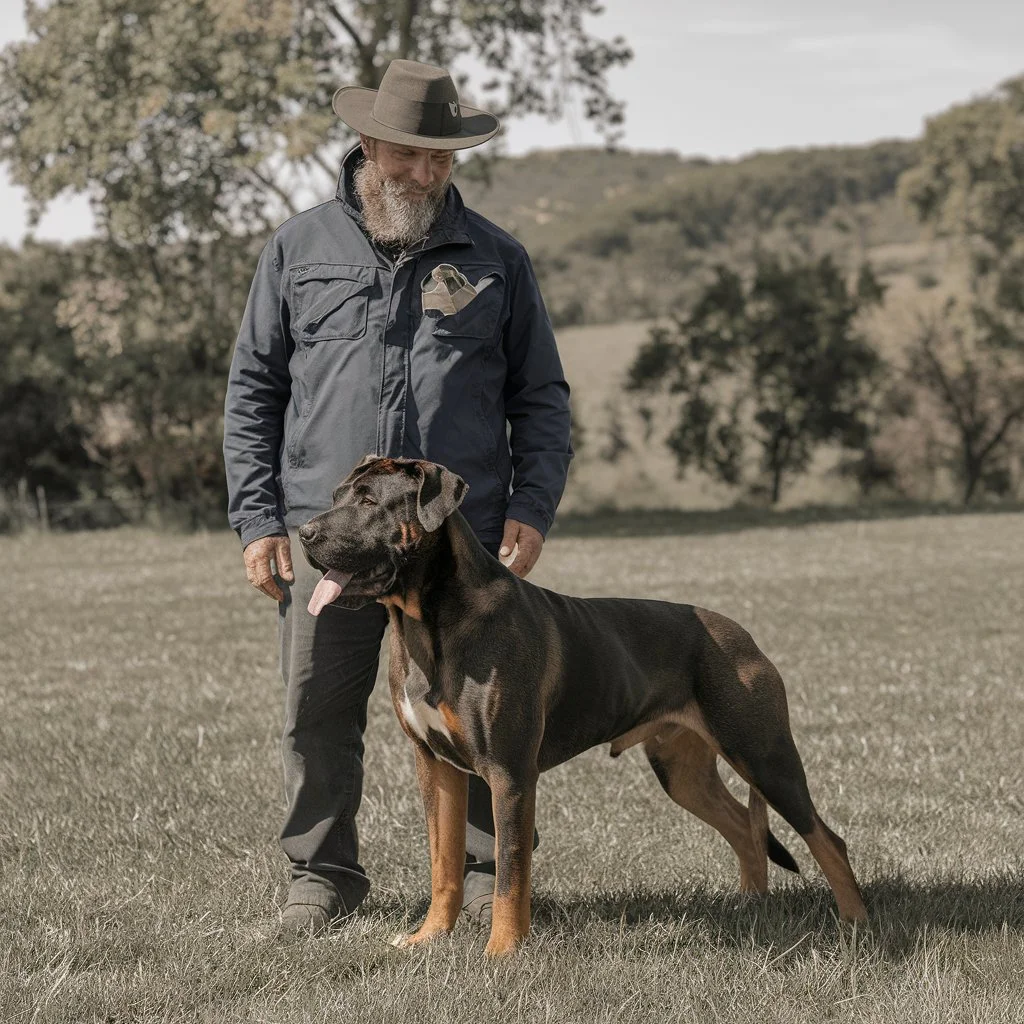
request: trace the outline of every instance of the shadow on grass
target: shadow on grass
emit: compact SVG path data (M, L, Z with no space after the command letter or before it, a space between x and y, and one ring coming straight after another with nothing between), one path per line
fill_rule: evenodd
M591 513L561 513L550 531L553 537L634 537L725 533L757 528L797 527L818 524L886 520L928 516L1013 513L1024 511L1024 504L1018 502L966 507L959 505L908 502L843 506L813 505L781 510L739 505L719 510L654 509L650 510L597 510Z
M698 932L693 941L709 942L724 949L788 950L787 954L799 959L826 945L846 946L852 929L838 921L832 894L820 878L775 887L764 897L745 897L734 891L712 889L701 884L675 891L615 890L598 895L558 897L540 893L533 900L533 934L558 933L563 937L592 934L595 925L611 925L618 931L673 924ZM863 887L870 920L866 929L860 928L860 948L893 962L906 959L920 951L923 939L933 944L942 933L978 935L1006 931L1024 935L1024 872L1006 872L979 879L951 878L912 880L897 876L874 880ZM426 913L428 901L421 898L411 903L392 895L367 901L373 912L397 923L403 920L413 927Z
M788 948L810 932L819 934L825 939L849 928L839 922L831 892L818 878L772 889L763 897L751 897L698 885L683 891L657 892L638 890L611 892L599 896L559 899L542 895L534 901L534 923L540 928L583 928L597 920L625 927L676 921L701 925L712 940L728 948L750 947L752 942L765 948ZM921 937L944 932L966 934L997 933L1004 929L1024 935L1024 872L1006 872L979 879L947 878L911 880L898 876L874 880L862 887L870 919L865 936L868 943L888 959L902 959L920 948Z

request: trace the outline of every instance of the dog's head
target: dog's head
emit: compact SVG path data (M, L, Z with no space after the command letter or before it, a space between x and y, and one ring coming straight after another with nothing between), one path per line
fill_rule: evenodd
M396 592L407 566L429 549L446 518L460 505L468 488L464 480L441 465L419 460L366 456L334 490L332 508L308 521L298 532L307 561L325 574L309 607L317 615L328 603L355 609Z

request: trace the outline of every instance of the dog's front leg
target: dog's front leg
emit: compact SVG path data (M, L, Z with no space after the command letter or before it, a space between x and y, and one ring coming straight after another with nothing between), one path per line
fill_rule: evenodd
M432 892L428 914L420 928L414 934L396 937L395 945L408 946L427 941L438 934L448 932L454 927L461 909L465 858L468 776L453 766L437 758L423 745L416 743L416 769L425 811L431 862Z
M491 934L485 952L488 956L499 956L513 952L526 937L530 928L531 870L536 799L536 778L514 779L502 772L493 772L487 780L492 792L492 802L496 836L496 881L492 912Z

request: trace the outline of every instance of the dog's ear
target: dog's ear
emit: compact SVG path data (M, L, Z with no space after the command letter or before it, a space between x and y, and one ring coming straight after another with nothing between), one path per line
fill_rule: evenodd
M427 462L421 462L417 465L420 481L417 497L417 516L425 532L432 532L440 528L445 519L461 504L468 487L463 479L443 466Z
M345 484L350 484L367 470L372 465L381 459L381 456L374 454L367 454L361 460L340 483Z

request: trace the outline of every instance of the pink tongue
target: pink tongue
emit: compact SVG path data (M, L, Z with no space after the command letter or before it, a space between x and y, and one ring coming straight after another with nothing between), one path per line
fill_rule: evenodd
M323 609L338 598L351 578L353 573L346 573L335 570L330 570L317 585L308 605L308 612L317 617Z

